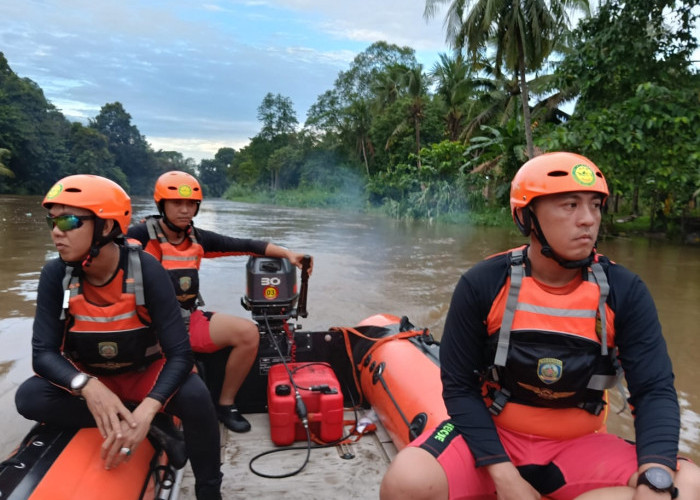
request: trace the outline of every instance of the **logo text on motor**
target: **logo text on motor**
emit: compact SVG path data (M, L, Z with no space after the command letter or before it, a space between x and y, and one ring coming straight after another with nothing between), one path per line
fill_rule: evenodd
M279 286L281 283L281 279L278 277L262 277L260 282L262 287L263 286Z

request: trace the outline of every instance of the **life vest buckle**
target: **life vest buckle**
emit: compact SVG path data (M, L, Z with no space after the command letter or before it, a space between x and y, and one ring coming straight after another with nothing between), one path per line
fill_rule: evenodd
M596 416L598 416L602 411L606 404L606 402L602 400L597 401L591 401L579 403L578 407Z
M494 392L493 396L493 400L491 404L488 408L490 413L495 416L499 415L503 410L511 395L509 391L505 388L501 388L500 390Z

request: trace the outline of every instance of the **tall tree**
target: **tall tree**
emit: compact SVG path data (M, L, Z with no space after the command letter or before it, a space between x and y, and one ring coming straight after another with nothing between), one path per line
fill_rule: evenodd
M539 69L550 54L558 41L568 30L570 23L566 8L571 7L581 8L588 13L588 0L517 0L426 0L424 14L427 19L433 17L439 4L450 3L445 19L446 37L449 44L453 47L461 50L465 48L475 62L479 60L490 46L494 48L495 70L500 72L502 68L518 77L528 156L532 158L535 154L532 133L527 75Z
M66 149L66 139L69 133L70 124L65 118L45 97L40 87L29 78L21 78L13 72L3 54L0 51L0 147L10 151L10 156L5 158L5 166L15 176L0 176L0 192L21 192L33 194L45 193L56 179L56 173L61 171L69 161Z
M279 136L294 134L298 123L291 99L278 94L267 93L257 110L258 112L257 117L262 123L262 128L258 135L262 138L268 140L272 140Z
M560 77L558 85L561 89L575 84L579 91L574 116L584 117L589 112L608 107L620 101L634 96L638 85L647 82L673 89L687 88L692 85L693 72L692 55L698 46L698 41L693 32L698 17L697 0L637 0L633 2L618 0L604 0L595 16L582 20L572 37L572 49L558 66L556 74Z
M93 119L89 120L89 126L99 132L107 138L109 150L115 158L115 164L125 173L129 183L129 189L135 194L150 194L157 172L150 147L135 125L131 125L131 115L127 113L120 101L103 105L99 114Z
M421 125L424 117L426 102L428 98L427 93L428 82L429 78L423 73L421 64L405 70L401 76L401 81L402 93L404 95L405 109L404 118L398 124L392 133L387 143L387 149L393 141L407 129L412 129L414 133L415 143L415 151L418 169L421 169L421 159L420 155L421 143Z

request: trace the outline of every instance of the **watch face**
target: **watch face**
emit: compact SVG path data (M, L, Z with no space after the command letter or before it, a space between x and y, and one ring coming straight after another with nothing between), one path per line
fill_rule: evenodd
M74 390L79 390L81 389L87 384L88 380L88 376L82 373L77 375L72 379L71 384L71 389Z
M653 467L644 472L644 474L650 483L656 488L660 490L665 490L673 486L673 482L671 476L666 470L657 467Z

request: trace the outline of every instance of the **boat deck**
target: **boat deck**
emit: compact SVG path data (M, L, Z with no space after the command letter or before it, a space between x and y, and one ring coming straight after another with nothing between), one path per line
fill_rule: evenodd
M234 433L221 426L223 484L222 497L227 500L277 498L306 500L323 499L378 498L381 480L390 462L398 451L381 424L376 421L377 431L363 435L358 441L337 446L311 449L309 460L304 469L299 473L287 478L264 478L252 472L249 465L252 458L269 450L286 448L277 446L271 441L269 421L267 413L246 414L252 426L251 432L240 434ZM256 471L269 475L281 475L295 471L305 462L306 447L298 450L277 452L264 456L253 463L253 467ZM188 462L184 470L178 500L195 500L193 475ZM354 413L346 409L345 420L354 420ZM305 442L296 442L293 447L305 447ZM347 433L352 432L352 426L345 426Z

